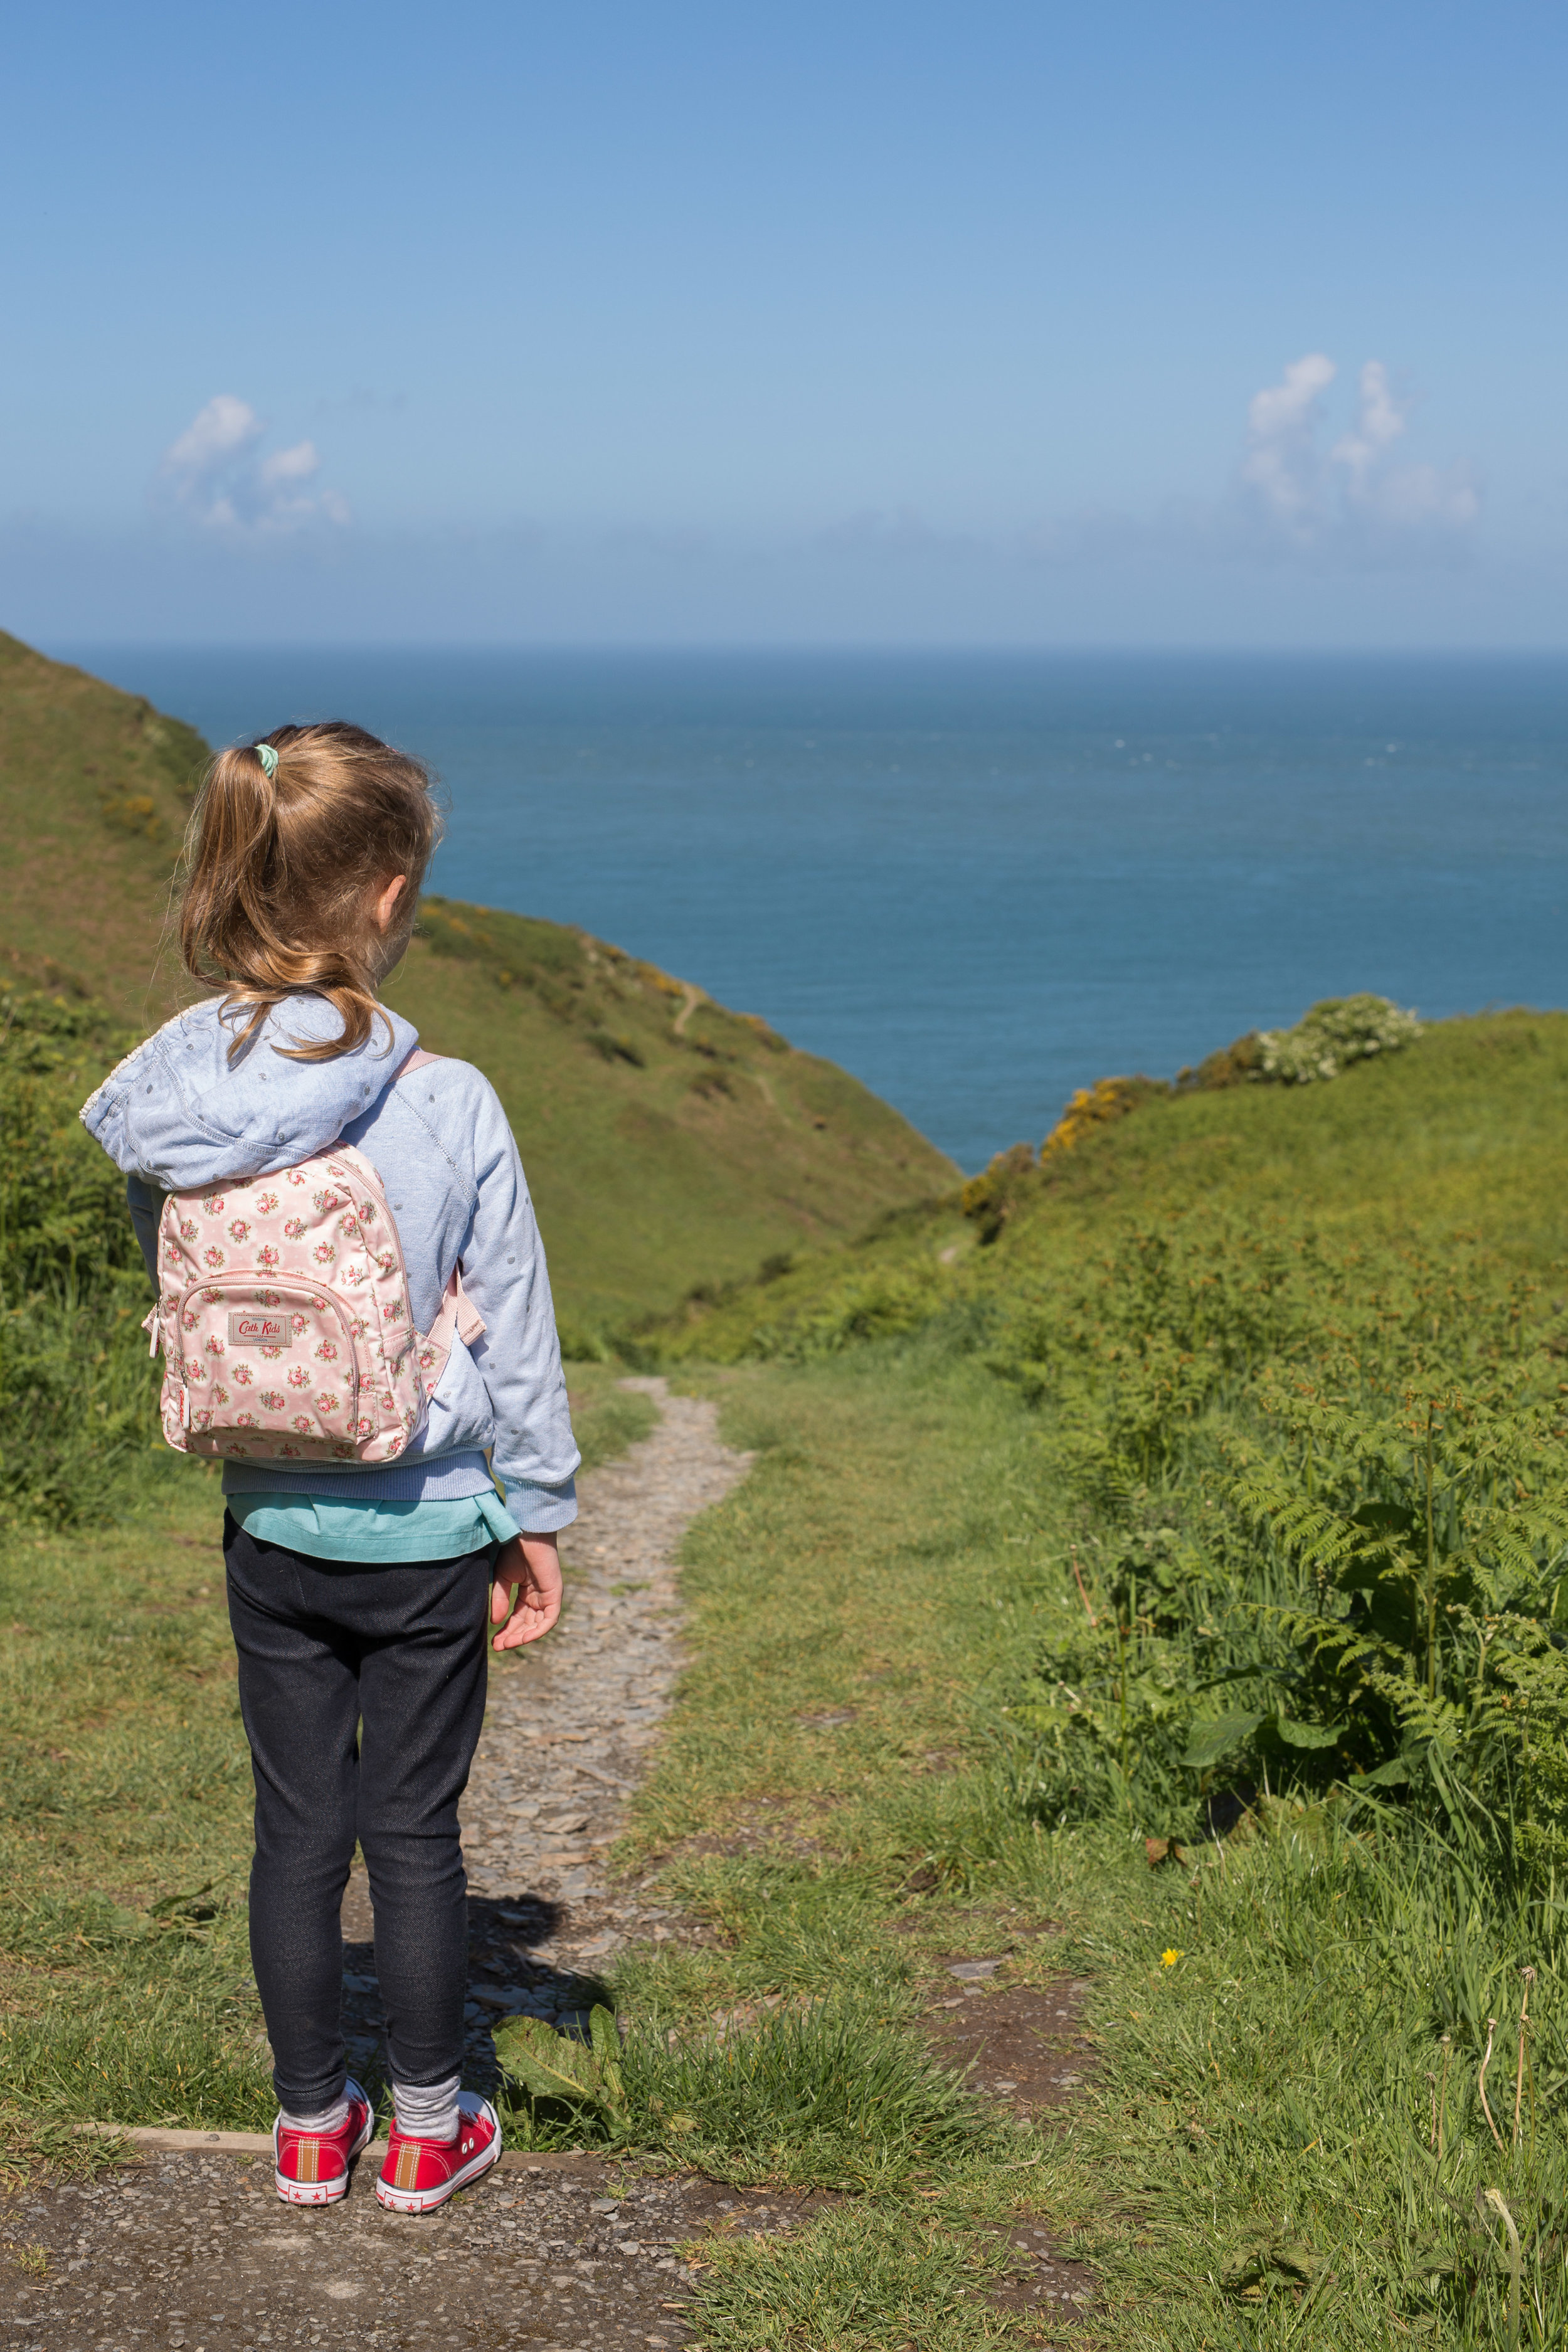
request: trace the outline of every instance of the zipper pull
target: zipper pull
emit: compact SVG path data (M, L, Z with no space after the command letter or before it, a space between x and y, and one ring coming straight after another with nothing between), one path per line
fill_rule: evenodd
M148 1333L150 1340L149 1356L153 1359L157 1355L161 1335L160 1309L155 1305L140 1326Z

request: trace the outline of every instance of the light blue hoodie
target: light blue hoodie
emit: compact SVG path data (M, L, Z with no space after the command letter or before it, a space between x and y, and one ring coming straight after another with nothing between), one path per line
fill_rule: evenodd
M496 1092L473 1066L442 1057L391 1082L418 1042L414 1026L391 1013L392 1042L379 1019L366 1045L321 1064L289 1061L277 1048L336 1038L342 1023L326 1000L305 993L285 1000L231 1063L234 1027L219 1022L220 999L208 1000L175 1016L118 1066L82 1108L83 1123L125 1174L138 1238L156 1285L156 1225L163 1194L276 1172L341 1140L363 1153L382 1180L398 1227L416 1327L429 1330L455 1265L487 1328L470 1349L457 1339L417 1439L395 1465L356 1470L294 1464L274 1471L247 1463L225 1465L225 1493L272 1491L403 1502L448 1501L492 1491L487 1455L521 1528L545 1534L575 1518L574 1472L580 1458L572 1433L543 1252L516 1146Z

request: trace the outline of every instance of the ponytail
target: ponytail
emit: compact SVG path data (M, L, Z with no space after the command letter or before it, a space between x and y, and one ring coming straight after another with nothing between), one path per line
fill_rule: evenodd
M271 1011L291 993L316 993L333 1004L343 1026L336 1041L277 1049L300 1060L322 1061L363 1046L377 1017L392 1028L376 998L379 944L372 912L375 894L395 875L405 874L408 914L441 830L430 779L423 765L354 726L334 721L307 728L282 727L258 744L220 751L207 772L189 828L179 932L183 962L195 978L226 985L223 1018L239 1023L230 1058L247 1045Z

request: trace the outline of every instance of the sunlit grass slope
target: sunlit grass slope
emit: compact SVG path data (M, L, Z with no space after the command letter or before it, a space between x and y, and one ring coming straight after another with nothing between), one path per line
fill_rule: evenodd
M952 1187L957 1171L897 1113L845 1073L623 952L553 923L436 899L389 996L418 1026L426 1047L474 1060L494 1081L517 1132L538 1206L563 1320L584 1334L672 1306L694 1286L729 1281L804 1245L854 1234L883 1209ZM188 992L166 950L159 954L176 856L207 748L195 730L132 697L0 635L0 950L14 982L101 1006L127 1031L151 1028Z
M195 730L73 667L53 662L0 631L0 944L15 975L53 985L63 980L103 1002L126 1024L160 1019L168 1008L167 990L153 983L172 870L208 747Z
M1296 1087L1255 1084L1152 1099L1042 1164L998 1170L942 1201L894 1215L855 1247L815 1254L773 1281L752 1281L716 1304L694 1300L655 1340L666 1354L731 1360L745 1355L811 1355L859 1338L913 1328L946 1307L1004 1317L1102 1253L1130 1230L1197 1213L1256 1234L1306 1218L1335 1243L1372 1242L1438 1254L1463 1235L1519 1271L1543 1270L1568 1254L1568 1014L1515 1011L1437 1024L1398 1055L1353 1066L1328 1084Z
M1040 1234L1055 1219L1097 1213L1101 1204L1180 1208L1228 1199L1258 1211L1309 1205L1330 1224L1349 1229L1367 1220L1390 1239L1405 1228L1444 1233L1479 1227L1494 1245L1532 1264L1560 1255L1568 1223L1561 1175L1568 1149L1568 1014L1513 1011L1432 1024L1418 1041L1389 1059L1358 1064L1330 1083L1304 1086L1249 1085L1151 1102L1043 1173L1041 1195L1026 1203L1021 1227Z

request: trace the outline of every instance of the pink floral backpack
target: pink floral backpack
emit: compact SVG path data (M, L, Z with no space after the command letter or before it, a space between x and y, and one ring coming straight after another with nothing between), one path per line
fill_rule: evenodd
M403 1249L381 1180L360 1152L341 1145L274 1174L166 1196L159 1226L160 1299L146 1319L153 1354L164 1346L162 1425L168 1444L195 1455L378 1465L399 1456L420 1423L457 1337L469 1343L486 1328L454 1273L432 1332L423 1337L412 1325ZM436 1058L420 1053L403 1066Z

